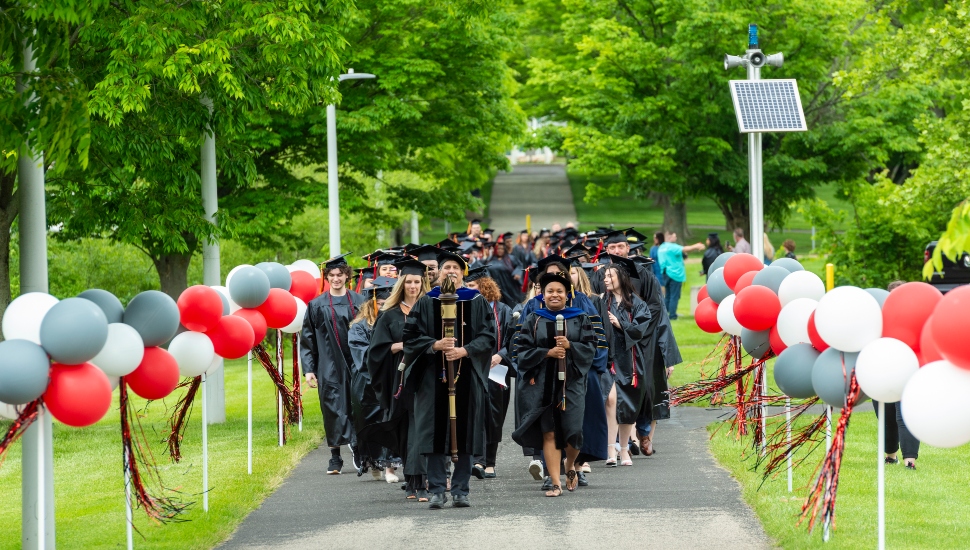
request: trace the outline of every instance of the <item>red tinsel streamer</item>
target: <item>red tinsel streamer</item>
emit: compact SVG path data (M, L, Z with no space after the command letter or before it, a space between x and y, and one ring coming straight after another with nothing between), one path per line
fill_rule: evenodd
M146 481L156 487L159 492L168 492L161 480L155 460L134 406L129 398L126 381L122 376L119 387L121 425L123 452L123 463L130 479L135 507L142 507L150 519L161 524L177 521L185 521L177 517L189 507L192 503L183 503L165 496L158 497L151 495L146 485ZM137 432L134 438L132 431L132 417L137 424Z
M180 388L188 389L175 405L174 411L169 421L170 431L166 441L168 445L170 456L173 462L179 463L181 459L181 442L191 414L195 398L201 385L201 376L187 378L177 386L176 391Z
M0 443L0 464L2 464L6 452L11 445L18 440L32 423L36 420L39 415L39 409L42 403L41 397L24 405L18 416L9 427Z
M861 390L853 370L845 404L839 419L838 425L832 439L832 444L825 457L818 475L802 508L801 517L796 525L800 525L807 517L809 520L809 533L813 530L820 512L824 523L828 523L834 530L835 522L836 500L840 468L845 446L846 431L855 403L859 397Z
M762 421L765 413L764 408L767 404L766 388L763 386L765 365L767 358L756 362L758 365L753 374L753 382L751 386L751 391L747 400L749 407L748 421L754 426L753 431L753 445L755 449L760 449L765 441L765 434L762 425ZM774 357L770 353L768 357Z
M672 407L687 403L697 402L736 383L743 383L743 379L759 365L753 364L726 376L717 376L713 378L690 383L670 389L670 406Z
M303 414L302 403L302 378L300 370L298 340L298 336L295 332L292 336L292 381L293 387L292 391L298 418L302 418Z
M273 381L277 390L283 397L283 403L285 424L295 424L299 422L294 401L294 395L287 386L276 366L273 364L272 360L261 343L253 348L254 356L269 375Z
M770 477L775 476L786 462L789 455L793 457L793 468L798 467L810 457L814 451L824 440L823 435L827 416L823 413L815 418L808 424L797 429L792 429L790 442L788 441L787 422L777 423L777 429L767 437L766 453L758 456L755 469L764 464L762 484ZM814 397L792 408L791 422L792 426L815 405L819 402L819 397ZM800 448L808 444L812 444L811 450L800 458L794 458Z

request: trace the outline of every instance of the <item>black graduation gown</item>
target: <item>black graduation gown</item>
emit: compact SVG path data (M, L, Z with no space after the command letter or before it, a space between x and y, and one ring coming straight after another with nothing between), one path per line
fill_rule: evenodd
M490 444L501 442L503 428L510 401L511 391L510 387L514 369L511 359L513 354L511 348L512 341L515 334L515 325L512 318L512 310L502 302L497 302L490 307L492 318L496 318L497 338L499 344L493 353L502 356L501 364L509 368L505 377L505 388L489 378L487 388L489 405L486 426L486 442Z
M654 352L655 346L651 347L651 314L646 304L638 296L632 296L632 311L622 307L610 295L609 311L613 313L620 323L620 329L611 324L611 346L613 350L614 368L617 391L617 419L620 424L633 424L646 411L650 411L654 403Z
M510 308L514 307L524 298L521 290L521 283L516 282L514 278L517 274L521 276L522 268L520 263L512 256L506 256L509 261L507 265L501 258L491 258L487 264L489 275L497 284L501 292L502 297L501 301Z
M446 364L444 353L431 350L433 343L442 337L441 307L437 296L440 291L437 287L418 300L409 314L404 329L404 352L410 362L405 371L405 383L415 389L415 425L408 438L414 438L416 452L423 454L451 454L448 387L443 374ZM469 356L455 362L457 426L457 448L459 453L482 457L485 451L485 434L487 399L487 385L491 356L496 348L496 329L488 303L477 291L461 288L457 305L458 321L455 329L456 347L464 347Z
M342 307L335 303L331 311L331 294L327 292L312 300L308 305L301 333L301 361L304 374L314 373L317 378L319 399L324 423L326 444L331 447L347 444L356 446L356 434L353 421L352 356L348 340L349 324L366 301L366 297L349 290L346 295L353 307ZM347 301L341 300L342 305Z
M551 409L555 423L556 447L562 450L568 444L577 450L583 447L583 430L586 402L587 376L591 368L596 350L597 337L589 317L582 313L565 321L570 347L566 354L565 407L562 407L563 383L558 380L557 360L547 357L548 350L555 346L555 321L547 319L536 313L530 313L523 322L516 341L518 373L518 382L516 396L516 409L520 414L516 428L512 435L513 439L524 447L539 449L543 448L543 433L541 417Z
M369 443L365 444L361 439L361 432L367 425L383 420L382 410L379 403L368 372L363 367L372 336L373 330L364 320L351 325L349 330L348 339L353 360L352 371L352 403L354 414L354 423L360 455L366 461L376 461L380 459L391 457L384 450L383 445ZM364 307L373 307L368 303Z

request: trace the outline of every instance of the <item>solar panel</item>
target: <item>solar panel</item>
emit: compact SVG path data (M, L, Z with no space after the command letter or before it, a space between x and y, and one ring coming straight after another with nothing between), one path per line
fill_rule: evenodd
M808 131L795 79L778 79L776 80L731 80L730 84L732 97L739 127L741 133L764 132L789 132Z

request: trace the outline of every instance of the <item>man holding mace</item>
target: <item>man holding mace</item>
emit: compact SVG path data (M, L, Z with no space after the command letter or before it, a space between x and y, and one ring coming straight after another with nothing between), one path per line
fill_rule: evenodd
M443 251L438 258L441 286L436 287L416 302L407 319L403 335L405 356L409 361L405 374L405 381L415 392L415 433L409 435L417 440L416 451L428 457L427 470L431 509L441 509L448 500L446 494L448 462L454 463L451 487L454 507L468 507L472 457L485 454L486 436L487 385L492 353L496 346L495 324L486 300L475 290L463 288L463 278L467 271L466 261L454 253Z

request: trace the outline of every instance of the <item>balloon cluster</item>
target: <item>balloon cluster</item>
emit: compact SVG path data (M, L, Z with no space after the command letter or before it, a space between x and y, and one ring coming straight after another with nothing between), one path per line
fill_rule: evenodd
M817 397L836 408L844 407L853 370L862 391L859 402L867 397L886 402L900 402L907 427L919 440L938 447L954 447L970 442L970 353L965 336L970 333L970 287L960 287L944 296L937 288L922 282L908 282L889 292L883 289L842 286L827 292L821 279L791 259L778 260L766 267L752 255L724 253L712 264L708 284L702 289L695 317L700 329L713 333L724 331L741 338L743 348L759 360L772 350L778 357L774 367L774 381L785 394L794 398Z
M320 270L311 260L300 260L289 266L271 262L237 267L228 275L226 287L193 286L184 291L177 301L157 290L138 293L125 308L117 297L104 290L92 289L62 301L46 293L25 293L11 302L2 316L2 330L5 340L0 343L0 415L15 418L18 407L41 398L53 417L65 424L81 428L99 421L110 408L112 390L123 376L131 390L145 399L162 399L177 387L179 376L196 377L219 365L219 358L234 359L243 356L264 338L268 327L294 333L301 329L307 302L318 294Z

